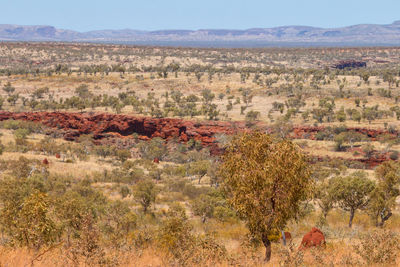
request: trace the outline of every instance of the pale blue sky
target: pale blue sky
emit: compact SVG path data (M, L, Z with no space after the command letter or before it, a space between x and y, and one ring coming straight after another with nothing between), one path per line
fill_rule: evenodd
M60 28L84 31L102 29L123 29L127 28L145 30L168 29L213 29L217 28L232 29L244 29L256 27L270 27L288 25L302 25L328 27L334 27L365 23L389 24L396 20L400 20L400 0L263 0L200 0L196 1L186 0L95 0L0 0L0 24L45 25L52 25Z

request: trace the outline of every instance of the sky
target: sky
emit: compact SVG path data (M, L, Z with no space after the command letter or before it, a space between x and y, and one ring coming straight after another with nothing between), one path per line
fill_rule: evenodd
M301 25L330 28L366 23L379 24L389 24L396 20L400 20L400 0L256 0L129 0L0 0L0 24L41 25L50 25L58 28L84 31L106 29L128 29L149 30L172 29L236 29L263 28L292 25Z

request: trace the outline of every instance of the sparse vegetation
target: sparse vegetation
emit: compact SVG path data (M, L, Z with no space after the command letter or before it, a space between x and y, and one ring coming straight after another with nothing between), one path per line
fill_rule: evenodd
M0 44L0 205L0 265L30 266L150 266L326 266L395 265L400 263L398 242L400 169L398 161L399 143L400 95L399 48L293 48L215 49L129 46L119 45L4 42ZM315 225L326 235L326 247L298 250L302 237ZM350 58L368 63L364 68L331 68L333 63ZM60 121L41 121L45 113L58 114ZM88 125L94 121L102 126L101 131L91 131ZM290 232L291 238L283 246L282 231ZM138 118L136 122L124 120L126 115ZM158 118L169 118L160 124L156 124ZM68 122L69 114L77 120ZM27 116L39 111L36 117ZM194 128L187 128L187 120ZM104 113L119 115L107 117ZM215 135L215 129L224 129Z

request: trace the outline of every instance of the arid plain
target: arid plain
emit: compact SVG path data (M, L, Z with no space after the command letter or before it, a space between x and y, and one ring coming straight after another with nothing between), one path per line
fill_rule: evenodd
M1 144L0 167L0 231L0 263L5 266L104 266L210 266L323 266L358 266L362 265L391 266L399 264L399 197L400 169L398 162L400 143L400 48L312 48L208 49L60 43L24 43L2 42L0 46L0 138ZM265 264L261 241L250 235L245 225L226 200L217 169L225 147L237 132L266 132L274 138L292 140L307 157L314 183L312 196L302 203L300 216L289 222L284 230L292 235L284 247L280 232L273 238L271 263ZM364 194L357 201L331 196L335 180L357 181L351 192L359 190ZM324 233L327 245L323 248L298 249L304 235L316 226Z

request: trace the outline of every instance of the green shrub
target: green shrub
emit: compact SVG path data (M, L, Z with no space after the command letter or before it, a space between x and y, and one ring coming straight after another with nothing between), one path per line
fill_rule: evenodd
M148 180L139 181L133 193L133 195L135 199L142 207L144 212L146 213L151 204L154 203L157 195L157 192L155 184L152 181Z
M206 263L209 264L220 262L226 258L227 253L225 247L217 243L213 237L208 235L195 235L192 231L193 228L188 221L183 207L171 207L167 214L167 216L162 223L158 231L158 239L157 237L158 245L170 256L170 264L173 265L189 266Z
M208 187L201 186L199 187L194 185L190 183L185 183L185 184L182 191L184 195L185 195L191 199L194 199L198 197L199 195L208 193L211 189Z
M124 185L120 187L120 193L122 197L122 198L126 198L127 196L131 194L131 192L128 186Z
M43 126L42 124L28 121L12 120L8 120L0 122L0 128L8 129L13 130L21 129L25 129L29 131L29 133L42 133L43 131Z
M219 221L224 222L230 221L236 217L236 213L231 209L229 207L223 206L218 206L214 208L213 217Z
M127 159L131 157L131 155L130 151L125 149L120 149L122 150L117 150L116 153L117 158L122 162L125 162Z
M222 210L227 211L230 209L227 206L226 201L220 192L216 190L212 190L206 194L202 194L194 200L191 203L192 208L195 215L201 216L202 222L205 222L207 218L213 218L217 214L220 219L224 220L222 213L221 215ZM223 209L218 209L216 214L215 209L218 207L223 207ZM231 215L225 214L229 217ZM233 212L228 212L231 214Z
M157 158L161 160L166 156L167 152L167 148L163 139L159 138L154 138L147 142L141 142L138 147L141 154L143 158L150 160L154 160L152 159Z

